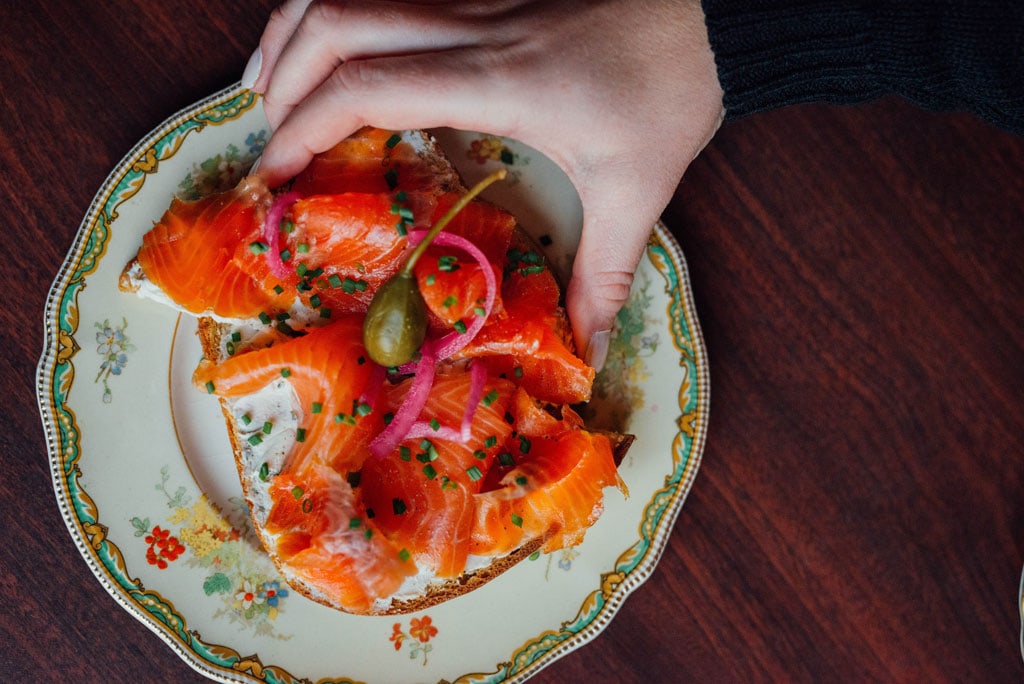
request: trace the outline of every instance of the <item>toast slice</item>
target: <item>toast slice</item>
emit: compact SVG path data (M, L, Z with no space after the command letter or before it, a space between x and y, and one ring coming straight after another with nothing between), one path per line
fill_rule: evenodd
M558 521L523 534L512 547L488 554L469 554L459 574L440 573L418 558L415 570L400 574L369 600L346 600L328 586L330 581L305 569L300 571L290 555L294 548L295 529L280 525L279 476L294 466L290 463L305 430L299 424L309 417L309 406L303 406L290 379L278 376L259 387L234 396L218 395L243 492L257 536L288 585L312 600L346 612L361 614L395 614L415 611L461 596L489 582L538 550L548 550L583 536L568 537ZM120 288L197 316L205 362L196 373L199 379L204 368L225 367L243 356L286 345L291 335L311 335L317 329L330 325L308 301L298 297L288 308L286 331L250 317L223 316L213 311L184 307L149 278L138 257L126 265L119 282ZM359 536L376 532L373 544L385 544L386 531L370 525L365 504L360 504L359 485L351 480L352 473L337 469L322 476L334 511L331 515L338 543L348 544L346 553L374 553ZM460 178L435 141L426 133L408 130L400 135L415 151L417 170L431 176L439 193L465 190ZM534 400L542 420L579 429L582 423L570 408L552 401ZM603 433L598 438L607 441L616 467L633 441L633 436ZM564 312L560 307L554 313L553 325L566 345L572 345ZM314 167L301 181L314 190L322 178ZM453 372L464 371L468 361L456 358L441 365ZM529 244L529 238L516 225L514 229L516 245ZM588 527L600 512L600 498L585 523ZM274 425L272 433L260 434L260 426ZM256 205L258 221L268 207ZM307 512L319 514L321 509L311 503ZM495 489L504 486L496 480L488 485ZM625 488L615 474L615 482L606 482ZM214 392L213 382L206 381L207 389ZM302 499L302 507L313 498Z

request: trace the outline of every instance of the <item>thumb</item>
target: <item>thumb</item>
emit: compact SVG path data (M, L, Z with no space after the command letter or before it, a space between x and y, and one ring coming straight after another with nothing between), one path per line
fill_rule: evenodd
M635 273L657 218L658 210L637 211L636 201L615 201L615 195L621 195L623 189L620 185L617 191L602 193L600 202L583 200L584 224L580 243L574 262L572 276L568 287L566 304L577 348L587 363L599 371L603 365L607 355L613 323L617 314L627 301Z

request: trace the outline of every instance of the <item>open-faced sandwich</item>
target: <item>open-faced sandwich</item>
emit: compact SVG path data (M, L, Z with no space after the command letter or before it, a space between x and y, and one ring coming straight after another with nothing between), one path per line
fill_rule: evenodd
M137 256L122 272L120 288L166 303L197 317L204 358L193 376L198 389L219 397L254 528L286 582L309 598L350 613L381 614L413 611L471 591L538 550L548 552L579 543L601 512L606 487L625 488L615 467L631 440L628 436L588 431L570 405L589 400L594 373L574 352L557 282L543 259L509 213L468 195L452 166L427 134L364 129L320 156L285 188L272 192L254 175L232 190L194 201L173 200L165 215L144 236ZM391 361L364 324L376 293L403 273L422 298L426 314L408 360ZM448 225L412 260L414 248L443 216Z

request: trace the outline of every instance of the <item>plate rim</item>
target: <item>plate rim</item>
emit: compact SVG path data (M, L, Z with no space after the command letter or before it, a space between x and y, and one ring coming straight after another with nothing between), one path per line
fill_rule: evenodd
M52 483L60 512L76 547L101 585L116 602L154 633L194 670L214 680L229 682L259 680L238 665L278 670L260 663L257 656L243 656L230 646L204 643L198 634L186 630L186 621L157 591L144 589L138 579L133 588L114 582L108 562L119 567L123 579L132 581L119 547L107 538L93 500L81 486L72 487L81 453L75 412L57 395L65 383L69 392L75 373L70 361L78 350L74 337L78 329L77 299L86 277L96 269L110 240L109 230L119 205L140 191L147 177L162 160L174 155L191 132L235 118L255 106L259 98L236 82L170 115L131 148L111 170L91 202L49 290L45 304L43 346L36 373L36 393L47 447ZM681 442L682 428L677 424L671 447L674 468L661 491L668 492L668 501L657 514L647 546L626 573L602 573L601 585L587 596L575 617L563 623L561 632L545 631L512 650L510 658L493 673L465 673L460 678L481 677L488 681L521 682L595 638L604 630L628 596L650 578L658 564L700 468L709 421L710 385L707 353L695 307L688 268L682 249L660 219L653 229L646 254L667 261L672 268L657 269L666 278L670 270L676 282L666 284L672 342L677 351L691 353L696 397L688 447ZM545 648L544 637L566 634L566 626L585 618L588 603L602 601L580 628ZM231 668L209 660L213 650L238 657ZM140 596L164 607L163 621L140 604ZM96 238L94 229L107 210L105 234L87 255ZM641 530L659 493L657 489L647 502L639 522ZM621 553L612 568L619 568L635 544ZM82 520L82 508L93 510L92 520ZM107 561L99 560L100 549L107 547ZM64 364L70 371L70 379L59 371ZM689 340L689 350L682 349L680 339ZM156 149L160 142L169 143L163 150ZM170 155L160 157L170 147Z

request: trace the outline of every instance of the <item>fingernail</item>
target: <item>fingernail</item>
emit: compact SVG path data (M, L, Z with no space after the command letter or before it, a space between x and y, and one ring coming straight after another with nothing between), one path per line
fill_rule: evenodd
M254 85L259 76L262 63L262 54L261 50L258 46L250 57L243 72L240 83L243 88L251 89Z
M610 328L596 332L592 335L589 341L585 355L585 362L597 371L601 370L605 363L609 349L611 332Z

